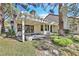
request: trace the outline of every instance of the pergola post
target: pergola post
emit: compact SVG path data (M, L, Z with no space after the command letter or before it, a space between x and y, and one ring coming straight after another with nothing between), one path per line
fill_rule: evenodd
M43 33L44 35L46 30L45 29L45 24L43 24Z
M50 27L51 25L49 23L49 33L50 31Z
M24 22L25 18L25 15L23 14L24 12L22 10L22 17L21 15L22 21L22 42L26 41L25 40L25 27L24 29L25 25L25 20Z
M24 19L22 19L22 42L26 41L25 40L25 34L24 31L25 33L24 24Z
M45 24L43 24L43 33L45 30Z

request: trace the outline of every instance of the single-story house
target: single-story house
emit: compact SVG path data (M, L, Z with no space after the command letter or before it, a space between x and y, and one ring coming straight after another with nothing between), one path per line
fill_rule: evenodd
M30 13L29 15L28 13L26 18L24 18L24 22L25 26L24 25L25 33L41 33L45 34L47 32L52 32L50 33L57 32L58 32L58 27L59 29L58 25L58 21L59 17L56 15L51 14L47 15L44 19L40 19L33 17ZM15 22L16 26L16 34L18 31L22 31L22 21L23 19L22 18L18 18Z

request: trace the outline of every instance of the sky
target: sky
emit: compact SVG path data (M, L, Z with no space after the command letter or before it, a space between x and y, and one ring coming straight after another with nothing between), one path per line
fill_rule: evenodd
M49 10L55 6L50 7L52 6L49 5L46 10L44 10L40 7L35 8L34 6L30 5L27 7L31 9L27 12L30 12L31 10L35 10L37 15L41 17L42 18L43 18L49 14ZM17 5L17 8L21 11L26 11L21 5ZM58 15L58 7L57 5L54 9L54 14L57 15ZM43 4L48 5L46 3Z

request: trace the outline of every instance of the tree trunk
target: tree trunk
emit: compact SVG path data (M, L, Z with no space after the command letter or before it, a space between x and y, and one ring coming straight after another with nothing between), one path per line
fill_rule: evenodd
M2 18L2 24L1 33L4 33L5 31L4 22L4 18Z
M1 31L2 23L2 7L0 2L0 33L1 35Z
M63 18L62 20L63 15L61 10L60 10L62 6L61 2L59 5L59 35L60 35L64 36L65 34L63 28ZM64 12L64 11L63 10L63 12Z
M0 2L0 33L3 33L4 31L4 22L3 13L2 4Z

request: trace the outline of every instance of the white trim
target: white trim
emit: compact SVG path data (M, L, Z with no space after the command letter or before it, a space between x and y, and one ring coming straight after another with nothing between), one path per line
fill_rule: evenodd
M25 39L25 35L24 32L25 34L24 24L24 20L22 20L22 40L24 43Z

